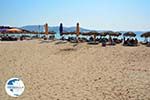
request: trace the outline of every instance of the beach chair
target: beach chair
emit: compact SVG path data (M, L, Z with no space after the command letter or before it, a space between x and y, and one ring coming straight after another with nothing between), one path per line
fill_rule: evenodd
M100 43L97 41L91 41L87 43L90 45L98 45Z
M148 42L146 46L149 47L150 47L150 42Z

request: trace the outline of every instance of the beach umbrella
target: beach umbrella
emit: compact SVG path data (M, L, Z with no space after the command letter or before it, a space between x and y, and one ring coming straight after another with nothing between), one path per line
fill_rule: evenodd
M45 34L48 35L48 24L47 23L44 25L45 29Z
M0 33L6 33L7 31L7 29L0 29Z
M90 32L82 32L81 35L88 36L92 35L88 33Z
M80 34L80 28L79 23L77 23L76 32L77 36L81 35Z
M121 35L123 33L117 32L109 31L108 34L110 36L117 36L117 37Z
M96 40L96 36L98 36L100 34L96 31L92 31L87 34L89 34L94 36L94 42Z
M6 33L20 33L24 32L20 29L14 28L12 29L8 29L7 28Z
M107 36L109 34L106 32L102 32L98 34L101 36Z
M80 27L78 22L77 24L76 31L77 39L79 42L79 38L78 38L80 34Z
M106 34L110 36L115 36L116 35L115 32L111 31L107 31Z
M97 35L96 36L100 34L96 31L91 31L87 34L93 35Z
M120 32L115 32L115 33L117 37L122 35L122 33Z
M97 35L98 35L101 34L96 31L91 31L90 34Z
M64 24L60 23L59 31L61 36L62 36L63 30L63 25Z
M135 37L137 35L133 32L128 32L124 33L124 36Z
M10 34L8 33L12 34L12 33L16 34L20 33L18 34L27 33L32 33L30 31L23 29L19 28L5 27L0 27L0 33L6 34L4 33Z
M97 35L96 36L100 34L101 33L99 33L95 31L92 31L88 32L84 32L80 34L82 35L89 36L93 35Z
M146 32L142 34L141 37L145 37L146 38L150 37L150 32Z

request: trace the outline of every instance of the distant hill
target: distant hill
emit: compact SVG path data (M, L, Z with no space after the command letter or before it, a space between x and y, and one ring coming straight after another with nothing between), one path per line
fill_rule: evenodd
M26 26L20 27L20 28L31 31L37 31L40 32L38 31L43 32L44 30L44 26L42 25L28 25ZM84 28L81 27L80 30L82 32L95 31L101 32L104 31L111 31L109 30L92 30ZM76 31L76 27L63 27L64 29L64 31L71 32ZM59 26L51 26L53 27L49 27L49 31L53 31L57 33L59 32ZM140 35L144 32L142 31L132 31L134 32L138 35ZM126 31L119 31L122 33L128 32Z
M31 31L38 31L43 32L44 30L44 26L42 25L26 25L28 26L24 26L20 28L25 29ZM64 29L64 31L71 32L76 31L76 27L63 27ZM49 31L59 32L59 26L52 26L54 27L49 27ZM83 32L91 31L91 30L83 28L80 28L80 31Z

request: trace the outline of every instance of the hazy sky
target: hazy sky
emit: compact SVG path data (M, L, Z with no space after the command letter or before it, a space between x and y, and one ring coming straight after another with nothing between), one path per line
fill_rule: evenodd
M77 22L80 22L80 26L86 28L102 30L104 29L115 30L150 30L150 0L1 0L0 3L0 25L22 26L27 25L44 24L48 22L50 26L57 26L61 22L66 26L75 26Z

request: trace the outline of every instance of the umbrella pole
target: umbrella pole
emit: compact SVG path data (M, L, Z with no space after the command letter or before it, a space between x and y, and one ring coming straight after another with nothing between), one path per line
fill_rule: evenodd
M79 35L77 35L77 43L79 43Z
M94 41L96 44L96 34L94 34Z

